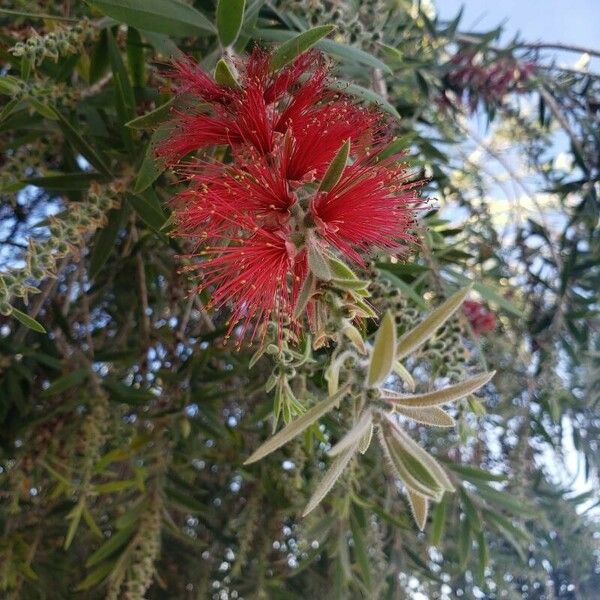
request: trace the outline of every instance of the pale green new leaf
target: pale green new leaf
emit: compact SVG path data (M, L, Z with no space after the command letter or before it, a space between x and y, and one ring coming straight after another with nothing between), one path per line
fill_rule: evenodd
M215 79L218 83L227 87L234 88L241 88L234 73L227 61L222 58L217 62L215 69Z
M361 333L352 324L348 324L343 328L343 333L354 345L361 354L365 355L367 354L367 350L362 337Z
M390 373L394 364L394 357L396 345L396 326L393 314L388 310L385 314L376 335L371 355L367 382L369 386L373 386L382 382Z
M411 455L415 460L421 464L440 487L450 492L454 492L454 487L445 471L438 462L405 432L394 423L389 416L387 418L391 425L391 433L406 453Z
M425 497L415 492L409 488L407 488L407 495L413 517L420 531L424 530L428 514L428 499Z
M406 368L403 364L398 361L396 361L393 368L394 372L401 378L403 382L407 385L411 392L414 392L416 387L416 383L410 372Z
M436 391L420 394L411 394L401 395L392 390L382 390L384 394L383 399L396 405L401 405L409 408L435 406L452 402L460 399L478 390L490 381L495 374L495 370L491 372L485 372L463 382Z
M431 312L428 317L411 330L402 335L398 343L396 354L396 358L400 360L418 348L430 338L440 326L444 324L458 309L465 299L472 286L469 286L456 293Z
M401 406L396 406L394 411L416 422L427 425L438 427L452 427L456 425L454 418L441 408L436 406L428 407L423 407L409 408Z
M332 274L327 259L326 259L322 250L319 246L318 242L311 234L307 240L307 257L309 269L316 278L325 281L330 281L332 278Z
M309 410L276 434L259 447L244 463L246 465L256 462L282 446L302 432L324 415L338 405L339 402L349 389L347 385L330 398L321 402Z
M331 489L342 474L344 470L357 450L359 444L355 444L346 450L335 459L314 492L305 509L302 516L305 516L314 510Z
M347 140L339 150L331 162L324 176L318 189L321 192L328 192L337 184L341 177L346 166L350 150L350 140Z
M358 449L361 454L365 454L369 447L372 439L374 428L373 422L371 423L368 429L361 439L359 445Z
M349 448L358 445L372 424L372 410L366 409L357 422L342 438L339 442L328 451L329 456L333 457L340 454Z

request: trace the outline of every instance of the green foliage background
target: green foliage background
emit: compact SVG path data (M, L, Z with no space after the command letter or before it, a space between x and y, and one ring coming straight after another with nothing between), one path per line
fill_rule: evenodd
M597 482L600 384L599 285L600 75L556 66L540 46L519 41L499 47L499 29L483 34L463 31L460 19L444 23L416 2L226 2L162 0L93 0L84 4L19 1L0 4L0 150L0 261L0 591L5 598L411 598L417 590L430 597L541 598L593 598L599 582L596 494L574 492L560 475L565 451L573 446L580 453L590 488ZM374 284L396 299L399 319L411 322L467 282L498 316L496 332L483 336L438 334L441 351L427 355L429 374L444 377L457 358L498 371L492 387L456 407L457 432L415 429L419 442L448 463L460 490L437 506L424 533L418 532L378 449L374 447L349 470L321 508L304 520L299 515L328 462L324 442L341 434L335 417L262 462L244 468L243 461L268 436L273 399L263 389L271 368L265 357L249 370L252 349L237 351L223 340L227 314L208 314L205 295L190 296L181 243L170 236L169 199L181 183L154 160L153 145L170 110L171 89L164 76L166 62L184 51L212 71L221 55L243 54L254 43L281 43L310 28L331 23L338 27L318 45L336 65L339 87L364 102L377 102L397 120L397 135L417 173L426 178L430 210L420 219L422 243L401 263L379 256ZM535 74L524 85L495 96L474 87L466 90L477 106L474 116L456 96L452 74L464 53L476 53L487 68L508 61L537 63Z

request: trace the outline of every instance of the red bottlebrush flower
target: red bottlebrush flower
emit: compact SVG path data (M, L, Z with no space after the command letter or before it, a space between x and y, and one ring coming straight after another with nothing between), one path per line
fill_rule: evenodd
M322 237L353 261L363 263L359 251L364 252L374 248L397 250L402 244L413 239L409 232L414 220L414 210L417 199L415 185L406 183L407 174L405 166L391 166L388 160L382 164L372 164L368 158L357 161L345 169L341 178L331 191L317 195L311 206L312 214Z
M496 327L496 319L495 314L488 310L479 302L471 300L466 300L463 305L463 310L475 335L479 335L493 331Z
M247 229L240 237L227 239L227 246L212 246L204 249L201 254L208 257L196 267L203 271L203 281L199 290L214 286L210 306L217 307L230 302L233 306L230 322L230 332L237 324L241 324L244 334L254 322L250 342L255 337L258 327L266 321L272 319L280 325L284 318L290 314L293 309L293 298L288 279L295 269L295 249L286 239L284 232L261 229ZM245 225L252 227L251 222Z
M188 188L176 196L173 203L177 219L177 233L191 241L198 262L194 268L203 276L198 289L211 289L213 307L231 305L230 333L237 325L253 339L269 319L281 324L292 319L296 302L309 270L306 245L310 240L327 253L363 263L363 255L377 248L395 251L409 239L416 199L415 184L407 183L407 169L398 163L399 155L377 162L376 155L383 146L384 117L378 111L361 108L341 93L326 90L326 71L322 57L312 52L301 56L277 74L270 71L271 55L255 51L245 64L239 64L239 87L224 89L188 62L176 64L178 77L190 80L178 83L179 89L211 105L207 113L177 113L174 129L158 150L189 182ZM232 151L229 165L199 160L179 164L180 158L211 145L228 145ZM317 190L334 157L347 141L350 148L349 164L343 168L338 182L328 191ZM305 309L310 318L315 308L309 302Z
M472 113L481 99L488 104L499 104L505 95L510 92L521 93L527 89L523 86L537 70L535 64L531 62L521 63L510 57L499 59L489 65L477 61L478 54L471 51L458 52L450 61L455 67L447 76L447 86L464 99ZM444 94L442 102L448 101L448 97Z

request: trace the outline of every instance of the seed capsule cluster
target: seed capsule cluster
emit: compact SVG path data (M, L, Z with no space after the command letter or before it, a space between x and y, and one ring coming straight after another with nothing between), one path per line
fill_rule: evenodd
M50 219L49 236L44 240L34 241L30 239L25 258L26 263L24 267L6 272L0 274L0 314L9 315L12 310L11 302L15 298L23 298L26 302L29 295L39 292L36 285L43 278L55 276L58 260L80 245L81 241L104 223L109 210L117 205L116 195L111 188L97 186L89 192L86 201L70 204L69 209Z

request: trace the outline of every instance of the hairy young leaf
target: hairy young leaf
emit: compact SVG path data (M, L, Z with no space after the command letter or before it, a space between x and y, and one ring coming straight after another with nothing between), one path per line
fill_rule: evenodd
M411 330L402 335L398 342L396 358L400 360L418 348L430 338L440 326L444 324L458 309L461 305L472 287L468 286L452 296L431 312L428 317Z
M386 311L376 335L371 355L368 374L367 383L370 387L382 382L390 373L394 364L394 356L396 344L396 326L394 318L390 311Z
M282 446L302 432L324 415L338 405L338 404L348 391L348 386L345 386L334 395L326 400L320 402L276 434L259 447L243 464L249 464L254 463Z

